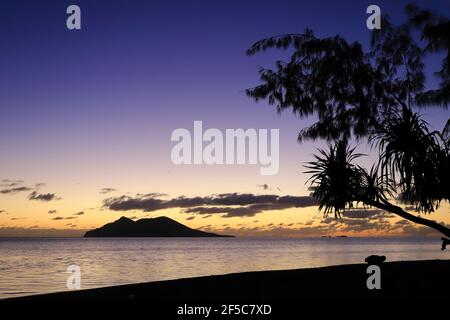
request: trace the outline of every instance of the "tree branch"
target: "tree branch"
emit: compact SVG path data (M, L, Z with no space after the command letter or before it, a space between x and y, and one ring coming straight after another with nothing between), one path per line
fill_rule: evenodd
M432 228L450 238L450 229L432 220L426 219L409 213L405 211L400 207L392 204L386 201L382 202L368 199L360 199L359 201L371 206L393 213L403 218L412 222Z

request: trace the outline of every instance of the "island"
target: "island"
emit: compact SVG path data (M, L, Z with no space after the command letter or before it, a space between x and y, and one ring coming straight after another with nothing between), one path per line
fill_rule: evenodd
M126 217L122 217L114 222L105 225L99 228L86 232L84 237L235 237L230 235L221 235L192 229L174 220L164 216L159 217L142 219L135 221Z

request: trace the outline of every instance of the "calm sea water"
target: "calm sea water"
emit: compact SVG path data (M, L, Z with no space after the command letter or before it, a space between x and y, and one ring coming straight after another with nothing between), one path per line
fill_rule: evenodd
M141 282L248 271L304 268L353 263L362 263L368 254L385 254L389 260L450 259L450 252L440 250L440 239L363 239L357 238L283 239L250 239L226 238L208 239L196 238L192 239L178 238L141 238L103 239L97 238L81 239L4 239L0 239L0 298L10 297L66 290L67 266L76 264L81 268L81 289Z

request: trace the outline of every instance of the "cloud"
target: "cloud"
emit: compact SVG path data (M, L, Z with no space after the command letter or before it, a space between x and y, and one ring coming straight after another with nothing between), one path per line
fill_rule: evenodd
M25 192L30 191L33 189L28 187L22 186L21 187L17 187L1 189L0 192L0 193L5 194L15 194L21 192Z
M72 216L66 217L58 216L51 219L57 221L62 220L66 220L77 219L77 217Z
M127 196L112 197L104 200L104 207L114 211L120 211L139 210L149 212L165 209L174 208L181 208L183 212L188 213L204 215L215 214L220 214L224 217L236 217L253 216L264 211L277 210L282 210L290 208L308 207L317 205L317 201L308 196L282 196L270 194L264 195L257 195L249 193L227 193L201 197L180 197L169 199L161 199L159 194L150 194L133 197Z
M403 209L406 211L412 211L416 212L418 211L416 207L411 205L407 206Z
M110 193L116 191L118 191L114 188L103 188L98 192L101 194L105 194Z
M410 223L411 224L407 224L402 228L403 234L403 235L413 237L435 237L439 240L442 235L441 233L431 228ZM439 223L443 225L449 227L449 225L447 225L443 222Z
M81 211L76 213L75 212L74 216L80 216L85 214L85 212L83 211Z
M40 194L35 191L33 191L29 196L29 200L46 201L46 202L54 200L58 200L61 199L57 197L56 194L52 193Z
M383 210L379 209L348 209L341 215L344 217L355 219L362 218L371 218L385 216L390 216L393 214L390 214Z
M278 187L272 187L265 183L263 184L257 185L258 188L260 188L265 191L276 190L280 192L281 192L281 189Z
M58 212L57 210L51 209L53 210L49 210L48 213L49 214L54 214Z
M373 219L343 218L339 219L332 217L327 217L322 219L309 220L304 223L299 223L295 224L291 223L270 223L265 225L257 226L250 223L233 226L226 224L220 226L208 225L199 228L205 231L239 236L260 237L316 237L332 235L334 236L346 234L353 236L361 234L366 235L370 234L375 235L407 236L416 237L437 237L437 243L441 235L436 231L430 228L418 225L405 220L392 221L392 218L379 218Z
M24 181L22 180L18 180L2 179L0 182L0 186L2 187L9 188L18 186L24 183Z
M408 220L400 220L396 222L395 225L404 226L409 225L412 223Z
M33 187L23 186L24 180L15 180L3 179L0 183L0 187L3 187L0 190L0 194L15 194L23 192L32 192L28 195L29 200L46 201L57 200L62 199L58 197L53 193L38 193L37 191L42 187L46 185L45 183L36 183Z
M388 220L384 219L374 221L369 219L347 219L340 222L340 226L338 228L339 231L344 232L349 232L360 233L366 231L389 231L391 228L391 224Z
M56 229L52 228L46 229L42 228L38 228L34 225L35 228L10 227L0 227L0 237L81 237L88 230L80 229L73 229L73 227L69 229Z
M28 192L33 190L35 188L28 187L23 185L24 181L22 180L18 180L4 179L0 181L0 188L1 186L0 193L3 194L16 194L22 192Z
M149 212L163 209L170 208L166 201L152 197L152 196L148 197L144 196L135 198L132 198L128 196L122 196L118 197L109 198L104 200L104 206L114 211L140 210Z
M257 204L238 207L231 207L227 206L221 207L197 207L189 208L182 211L185 213L191 213L203 215L218 214L222 214L222 216L227 218L232 217L251 217L255 215L264 211L277 210L282 210L293 207L293 206L285 204L273 204L270 203L266 204Z

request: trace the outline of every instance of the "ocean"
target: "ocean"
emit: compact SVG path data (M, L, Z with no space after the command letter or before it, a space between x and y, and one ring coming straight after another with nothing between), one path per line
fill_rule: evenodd
M69 275L67 268L72 265L80 266L81 289L162 280L250 271L306 268L355 263L363 263L366 256L373 254L387 255L387 261L439 259L450 259L450 252L440 250L440 238L429 239L391 238L387 239L373 238L337 238L289 239L199 238L23 238L0 238L0 298L4 298L69 290L65 284Z

